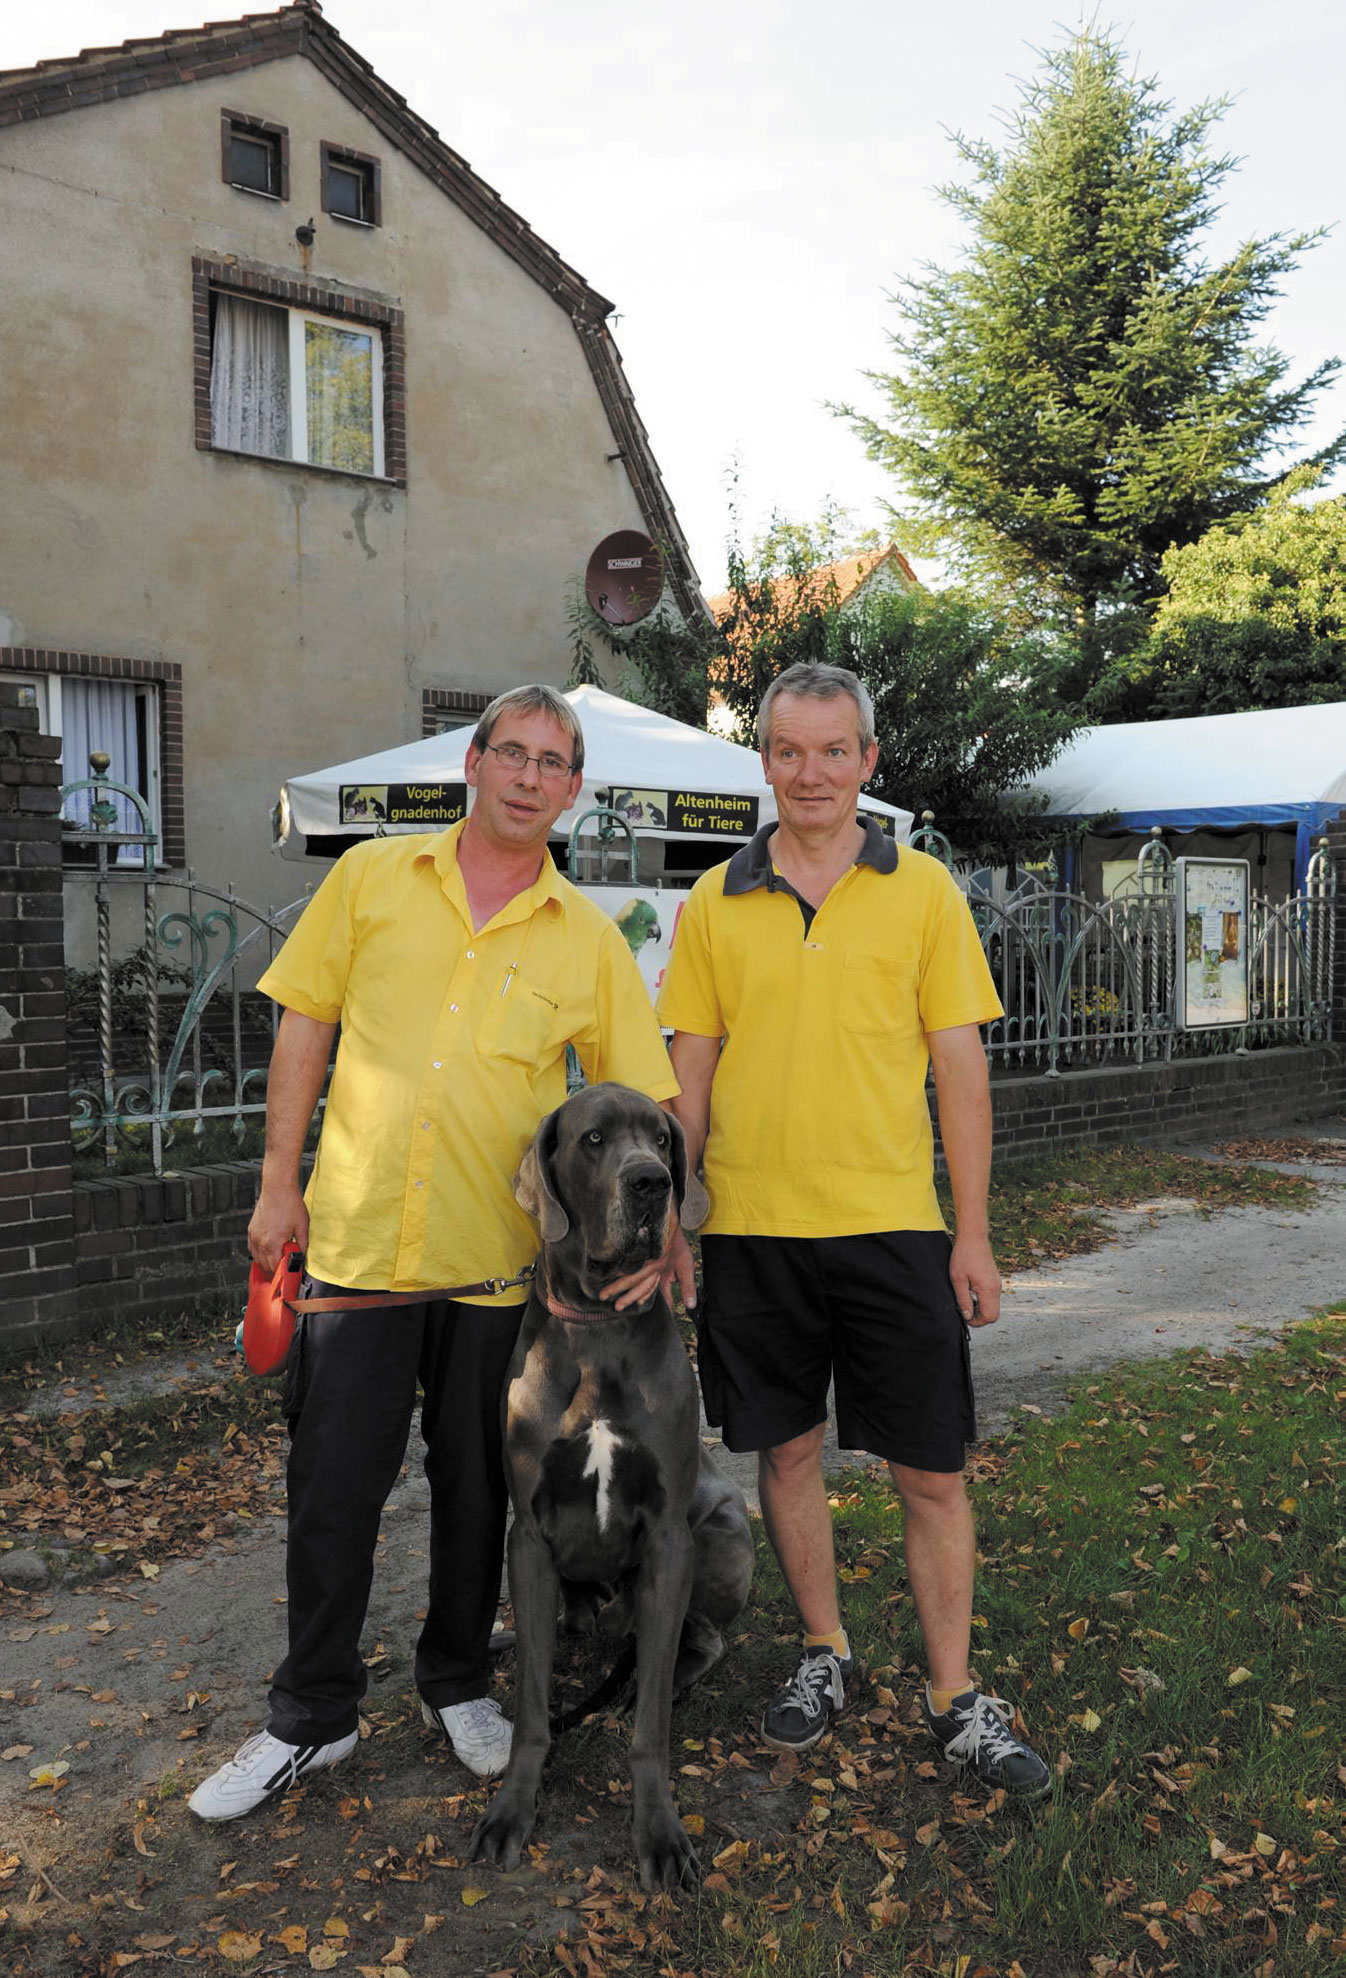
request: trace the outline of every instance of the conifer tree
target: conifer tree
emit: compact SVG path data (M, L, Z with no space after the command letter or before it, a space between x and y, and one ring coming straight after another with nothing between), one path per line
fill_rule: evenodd
M1214 524L1255 508L1289 468L1278 458L1340 367L1333 357L1293 384L1287 359L1258 335L1284 279L1319 234L1285 233L1248 241L1226 260L1209 261L1202 244L1235 159L1211 152L1206 141L1228 105L1220 99L1175 116L1152 80L1138 77L1114 36L1089 25L1043 56L1000 145L956 136L971 183L940 190L967 226L967 250L954 268L928 267L899 287L894 374L875 374L891 413L886 423L848 413L873 454L891 468L905 491L903 546L948 557L954 569L1027 600L1034 618L1058 609L1084 651L1068 691L1082 697L1123 625L1140 632L1162 585L1161 560L1171 546L1192 543ZM1308 458L1327 467L1346 455L1346 432Z

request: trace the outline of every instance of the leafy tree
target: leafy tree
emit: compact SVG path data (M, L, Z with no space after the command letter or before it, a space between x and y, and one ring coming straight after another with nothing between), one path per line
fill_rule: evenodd
M1039 74L1025 85L1003 147L958 135L954 141L973 182L940 190L968 227L967 252L951 270L932 266L899 286L898 372L874 375L890 406L889 424L848 413L872 454L894 470L914 504L903 539L912 549L948 553L964 575L993 576L1040 614L1054 607L1077 625L1085 664L1066 689L1081 693L1121 628L1131 635L1159 590L1163 554L1261 502L1278 476L1265 462L1306 420L1340 363L1329 358L1298 384L1287 383L1288 360L1256 339L1284 278L1320 233L1279 234L1247 242L1227 260L1211 265L1200 246L1235 160L1207 150L1207 137L1228 106L1220 99L1175 116L1151 80L1136 76L1114 36L1089 25L1043 56ZM1345 433L1311 456L1325 466L1346 455Z
M1099 710L1113 718L1135 719L1243 711L1346 699L1346 500L1298 501L1313 476L1295 475L1256 512L1216 526L1195 543L1171 550L1162 561L1167 590L1158 607L1152 632L1139 651L1106 674L1095 697Z

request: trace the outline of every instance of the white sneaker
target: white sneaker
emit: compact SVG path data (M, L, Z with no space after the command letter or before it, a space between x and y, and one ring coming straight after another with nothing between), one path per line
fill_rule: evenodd
M188 1800L189 1809L202 1820L227 1820L240 1817L284 1793L307 1775L334 1765L351 1754L359 1739L358 1729L338 1740L322 1745L296 1745L283 1742L263 1730L242 1743L236 1755L200 1785Z
M479 1777L493 1777L503 1772L509 1762L512 1746L513 1728L493 1699L484 1696L461 1703L437 1708L422 1700L422 1719L428 1727L439 1730L464 1765Z

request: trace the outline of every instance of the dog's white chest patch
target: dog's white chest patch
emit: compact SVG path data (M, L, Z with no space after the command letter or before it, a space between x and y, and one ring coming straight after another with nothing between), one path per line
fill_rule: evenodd
M589 1455L582 1475L596 1477L596 1514L599 1532L606 1531L610 1510L610 1495L616 1451L620 1445L620 1439L605 1420L599 1419L592 1423L588 1431Z

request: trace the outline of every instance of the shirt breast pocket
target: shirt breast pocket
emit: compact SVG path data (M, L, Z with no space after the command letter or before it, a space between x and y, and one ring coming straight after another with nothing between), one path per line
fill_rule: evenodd
M521 974L509 973L500 991L493 995L477 1027L476 1046L483 1056L501 1058L516 1062L535 1070L550 1064L564 1047L562 1011L556 998Z
M909 1035L919 1028L917 963L849 948L844 955L838 1014L841 1027L858 1035L893 1037Z

